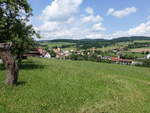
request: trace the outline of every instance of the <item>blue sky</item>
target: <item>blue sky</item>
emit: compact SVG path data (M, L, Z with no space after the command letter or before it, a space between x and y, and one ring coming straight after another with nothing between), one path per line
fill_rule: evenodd
M76 39L80 39L91 38L89 39L97 38L101 38L110 39L125 36L150 36L150 0L37 0L29 0L29 2L33 8L33 12L34 16L32 17L31 22L34 26L41 34L44 40L57 39L67 38Z

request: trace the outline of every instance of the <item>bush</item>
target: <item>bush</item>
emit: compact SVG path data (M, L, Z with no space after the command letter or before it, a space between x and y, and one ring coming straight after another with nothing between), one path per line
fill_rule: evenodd
M50 53L51 57L56 57L56 53L52 50L47 51Z
M114 63L110 60L106 59L102 59L101 62L104 63Z
M143 66L148 67L150 67L150 59L148 59L143 62Z

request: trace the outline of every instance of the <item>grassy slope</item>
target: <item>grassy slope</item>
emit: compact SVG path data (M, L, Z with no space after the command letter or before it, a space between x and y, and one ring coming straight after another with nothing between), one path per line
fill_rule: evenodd
M67 48L63 48L67 50L76 49L75 44L76 43L72 43L62 42L46 42L44 43L40 43L43 45L48 45L49 48L58 47L67 46L71 46Z
M103 64L88 62L69 61L53 60L31 59L27 62L22 67L20 74L20 79L21 83L16 87L9 87L4 85L2 81L4 80L4 71L0 70L0 113L150 113L150 68L145 68L135 67L115 65L111 64ZM36 61L38 63L32 63Z
M129 45L130 44L132 44L136 42L137 43L145 43L150 42L150 40L138 40L131 42L132 41L128 42L118 42L118 43L107 46L108 47L97 48L97 50L106 51L112 50L118 48L123 48ZM67 50L71 50L72 49L76 50L76 44L75 43L63 42L45 42L40 44L44 45L48 45L49 48L55 47L59 47L63 46L70 45L70 47L64 48L62 49Z
M129 42L119 42L115 44L102 48L98 48L99 50L106 51L112 50L118 48L123 48L129 45L129 44L140 43L146 43L150 42L150 40L135 40L137 41ZM150 47L145 47L141 49L146 49ZM141 48L136 48L139 49ZM132 50L132 49L131 48L131 50Z

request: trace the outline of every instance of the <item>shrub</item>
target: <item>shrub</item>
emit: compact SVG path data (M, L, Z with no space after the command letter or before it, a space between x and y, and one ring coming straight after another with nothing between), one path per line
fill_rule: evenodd
M143 66L148 67L150 67L150 59L146 59L148 60L144 60L143 65Z

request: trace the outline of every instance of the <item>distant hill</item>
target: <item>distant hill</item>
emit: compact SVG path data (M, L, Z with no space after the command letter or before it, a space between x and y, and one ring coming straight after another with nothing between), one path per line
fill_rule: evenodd
M143 40L150 40L150 37L138 36L134 36L130 37L122 37L111 40L109 41L122 42L130 41Z
M111 40L101 39L83 39L79 40L67 39L63 39L47 40L42 40L38 42L43 43L47 42L51 43L62 42L72 43L76 44L76 48L81 49L86 49L94 47L97 48L105 47L119 42L126 42L130 41L143 40L150 40L150 37L138 36L133 36L131 37L124 37L116 38Z
M105 39L83 39L79 40L75 39L77 40L73 39L56 39L52 40L41 40L37 42L63 42L74 43L87 42L92 42L90 41L95 42L100 41L98 42L103 41L109 41Z
M99 41L106 42L121 42L128 41L143 40L150 40L150 37L140 36L134 36L130 37L121 37L109 40L105 39L83 39L79 40L71 39L61 39L47 40L41 40L38 42L67 42L72 43L87 42L92 42L90 41L95 42L101 42Z

